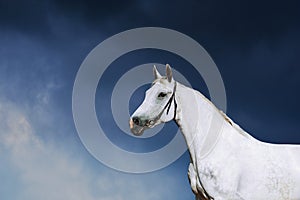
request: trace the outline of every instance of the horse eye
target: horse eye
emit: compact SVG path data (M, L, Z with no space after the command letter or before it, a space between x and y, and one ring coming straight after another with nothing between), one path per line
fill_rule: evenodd
M158 97L161 98L165 97L167 94L162 92L160 93L159 93Z

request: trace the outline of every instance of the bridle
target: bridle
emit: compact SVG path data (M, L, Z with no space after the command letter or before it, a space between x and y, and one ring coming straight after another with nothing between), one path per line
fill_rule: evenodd
M151 121L152 124L155 124L161 117L165 110L167 110L167 113L166 113L168 116L172 103L173 100L174 102L174 115L173 119L177 124L176 118L177 108L177 104L175 96L175 94L177 87L177 82L175 81L172 95L171 96L161 112L159 113L157 117L156 117L152 120ZM203 186L203 185L200 179L199 180L200 184L203 191L200 193L198 194L202 197L201 198L209 200L214 200L214 198L209 195Z
M177 119L176 118L177 106L176 97L175 99L175 94L177 86L177 82L175 80L174 83L175 81L174 85L173 92L171 96L161 112L159 113L157 117L155 117L152 121L151 119L151 124L155 124L161 117L165 110L167 110L167 113L166 113L168 116L173 100L174 102L174 115L173 120Z

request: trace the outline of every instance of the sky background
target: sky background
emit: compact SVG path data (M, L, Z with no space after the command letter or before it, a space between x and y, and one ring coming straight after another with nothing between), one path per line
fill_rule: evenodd
M275 143L289 143L300 144L299 120L300 82L300 5L299 1L205 1L196 0L176 1L143 0L121 1L62 0L58 1L16 1L0 0L0 185L0 200L32 200L43 199L47 200L80 199L94 200L153 199L194 199L187 178L189 158L188 152L170 166L161 170L146 174L128 174L110 169L91 156L80 141L72 118L72 89L76 74L83 60L94 47L110 36L129 29L148 26L163 27L179 31L191 37L203 46L216 63L224 81L227 97L227 114L253 136L263 141ZM192 79L194 88L208 95L206 87L201 78L196 77L188 63L166 52L146 50L129 53L121 57L108 68L98 87L96 97L96 107L98 118L113 132L108 136L116 144L128 150L139 152L157 149L169 141L176 130L172 123L161 132L147 142L122 134L112 122L109 108L111 89L118 74L116 67L122 65L124 70L137 65L150 62L169 63L186 75L186 79ZM143 94L147 86L143 86L134 93L130 108L131 113L143 98ZM100 97L106 104L101 105L97 104ZM198 80L200 84L194 86Z

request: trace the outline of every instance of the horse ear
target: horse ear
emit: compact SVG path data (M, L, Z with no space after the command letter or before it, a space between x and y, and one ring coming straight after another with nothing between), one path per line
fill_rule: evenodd
M155 65L154 64L153 70L154 78L157 79L162 77L158 71Z
M172 75L172 70L169 64L166 64L166 73L168 81L171 82L173 78Z

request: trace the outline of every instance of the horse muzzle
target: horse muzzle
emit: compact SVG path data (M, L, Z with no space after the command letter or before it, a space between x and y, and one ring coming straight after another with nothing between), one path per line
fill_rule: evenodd
M154 121L152 120L142 120L138 117L132 117L129 122L131 132L135 135L138 136L142 135L144 131L145 130L149 128L153 127L154 123Z

